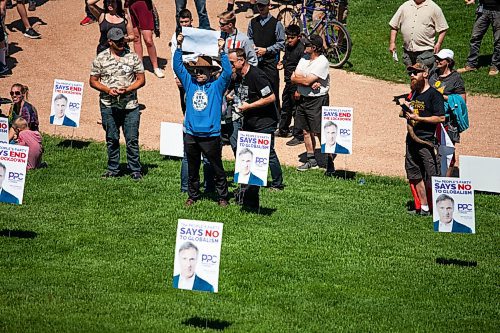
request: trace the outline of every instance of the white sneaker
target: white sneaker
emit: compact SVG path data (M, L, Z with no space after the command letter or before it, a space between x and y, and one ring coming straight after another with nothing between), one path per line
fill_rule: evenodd
M159 78L164 78L165 76L163 72L160 68L155 68L154 70L154 74Z

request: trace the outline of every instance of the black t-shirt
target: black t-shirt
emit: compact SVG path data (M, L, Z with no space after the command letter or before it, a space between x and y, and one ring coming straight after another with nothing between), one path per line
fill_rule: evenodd
M441 93L432 87L420 94L416 92L412 95L410 102L410 106L414 113L421 117L444 116L444 99ZM414 126L414 133L420 138L424 140L433 142L436 128L436 124L419 121Z
M246 75L243 77L238 87L236 94L240 101L250 103L273 94L273 90L268 78L263 71L256 67L250 65L250 68ZM243 113L243 130L259 132L271 128L276 127L278 118L275 103L271 103L262 107L248 110Z
M285 82L289 83L291 78L292 73L294 72L300 60L304 55L304 44L299 41L294 47L286 46L285 53L283 58L284 76Z
M449 75L444 77L440 77L438 72L436 71L430 75L429 84L437 90L444 95L457 94L465 94L465 85L463 79L457 71L452 71Z

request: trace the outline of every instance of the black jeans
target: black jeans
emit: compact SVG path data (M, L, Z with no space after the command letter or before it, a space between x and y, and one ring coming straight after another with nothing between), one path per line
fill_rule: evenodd
M283 132L288 132L290 127L291 121L295 116L297 102L294 98L294 94L296 90L296 86L288 82L285 85L282 95L282 105L278 129ZM294 121L294 127L292 133L293 137L303 140L303 136L302 131L296 126Z
M219 199L223 199L227 200L228 194L228 188L226 176L222 161L222 146L220 136L214 137L198 137L186 133L184 140L184 150L187 156L188 162L188 195L190 199L197 200L200 198L200 179L199 172L201 161L200 155L203 153L212 166L214 171L215 186Z

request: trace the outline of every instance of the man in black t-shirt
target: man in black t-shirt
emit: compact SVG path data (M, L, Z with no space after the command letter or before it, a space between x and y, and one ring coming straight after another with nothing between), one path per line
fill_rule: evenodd
M282 93L282 105L277 135L281 137L288 137L290 133L289 127L292 119L295 115L296 105L300 96L297 91L297 85L291 82L291 77L297 66L300 60L304 55L304 45L300 40L301 28L295 24L291 24L285 29L287 42L283 59L284 60L280 63L284 71L284 76L285 86ZM294 125L292 134L293 138L286 145L293 146L303 143L303 135L301 130L296 125L294 120Z
M429 85L428 78L428 67L421 63L417 63L407 68L411 80L411 94L408 101L404 102L405 115L408 125L408 133L406 139L406 145L405 168L409 182L414 186L421 204L420 215L426 216L430 216L430 207L427 198L431 188L431 176L440 176L439 157L435 149L435 139L434 135L438 124L444 122L445 118L444 113L444 100L442 95L434 88Z
M234 105L236 112L240 112L243 116L243 123L242 130L253 132L271 134L271 143L269 163L272 179L271 188L276 189L283 189L283 179L281 167L278 157L274 149L274 132L276 129L278 119L275 103L275 96L269 80L264 72L258 68L250 65L246 60L245 50L238 48L229 50L229 59L233 67L233 70L241 81L235 94Z

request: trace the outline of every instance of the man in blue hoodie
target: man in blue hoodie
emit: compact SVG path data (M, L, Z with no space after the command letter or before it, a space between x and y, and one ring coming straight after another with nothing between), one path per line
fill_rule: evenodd
M211 57L200 56L196 63L186 68L182 60L182 51L183 35L179 34L177 38L177 49L174 54L173 63L173 68L176 75L181 82L186 92L186 112L184 122L185 131L184 146L188 161L188 198L185 205L191 207L200 197L200 180L199 173L201 152L208 159L214 170L216 188L218 196L218 204L223 207L227 206L228 189L226 176L222 162L222 146L220 137L223 94L226 90L231 80L232 68L227 55L224 51L224 40L219 38L218 45L222 68L222 72L216 80L213 75L219 67L213 66Z

